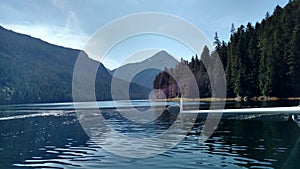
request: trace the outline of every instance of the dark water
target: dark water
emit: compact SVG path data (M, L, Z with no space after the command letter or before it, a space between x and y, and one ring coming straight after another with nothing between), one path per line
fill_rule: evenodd
M94 141L89 138L82 128L79 122L76 114L70 104L50 104L46 105L24 105L2 106L0 112L0 169L13 168L299 168L300 162L300 129L297 124L290 119L284 120L235 120L223 119L214 133L205 143L198 143L199 131L201 127L201 121L197 121L190 133L176 146L170 150L162 154L152 157L141 159L128 158L117 156L106 151ZM146 137L152 134L159 133L168 128L172 121L167 117L161 117L161 121L156 121L149 125L144 126L134 124L119 117L114 109L110 108L111 103L101 103L108 121L115 126L117 131L123 133L133 133L142 137ZM239 104L233 103L228 103L226 107L247 107L252 106L256 107L267 106L294 106L298 104L297 102L284 102L264 102L265 105L250 103ZM146 103L135 103L138 105Z

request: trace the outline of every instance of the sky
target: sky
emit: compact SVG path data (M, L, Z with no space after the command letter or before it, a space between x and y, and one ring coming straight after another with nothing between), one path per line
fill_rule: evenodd
M45 0L41 1L37 0L11 0L7 1L1 0L0 7L0 25L8 29L35 37L57 45L78 49L83 49L90 38L99 30L113 21L122 17L138 13L149 12L158 12L177 16L192 24L200 30L208 39L212 43L216 31L218 33L220 40L229 41L231 24L234 23L236 28L249 22L253 24L263 19L267 11L273 13L276 5L285 6L289 0L187 0L91 0L87 1L79 0ZM148 49L154 49L147 52L149 56L160 50L166 50L173 55L187 59L191 57L194 53L180 42L171 38L155 35L147 35L128 38L115 46L107 55L104 65L110 69L113 69L121 65L126 63L127 57ZM138 58L135 54L135 61L143 60L144 58Z

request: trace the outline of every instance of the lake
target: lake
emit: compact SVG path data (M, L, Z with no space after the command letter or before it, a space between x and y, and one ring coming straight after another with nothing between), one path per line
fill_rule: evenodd
M124 168L246 168L298 168L300 156L300 127L287 115L280 115L283 117L249 120L234 118L223 118L214 133L204 143L198 141L199 135L203 122L198 119L188 133L176 146L161 154L146 158L131 158L115 155L106 150L94 139L90 138L82 128L72 103L31 104L0 106L0 168ZM162 114L159 119L145 124L137 124L122 117L114 107L114 102L100 102L96 103L78 103L77 107L81 107L80 111L85 112L95 111L100 107L103 116L110 125L118 132L136 138L150 137L162 133L170 127L175 120L167 114ZM275 101L273 102L246 102L240 103L230 102L226 103L226 108L267 107L275 106L284 107L298 105L298 101ZM134 101L130 103L137 109L149 109L150 103L146 101ZM131 110L127 102L119 102L123 110ZM208 108L209 103L202 103L198 106L202 109ZM155 107L164 108L161 103L154 103ZM133 149L130 153L134 154L138 151ZM115 150L120 146L121 152L122 145L116 145ZM160 147L153 146L153 150ZM120 138L109 138L115 140Z

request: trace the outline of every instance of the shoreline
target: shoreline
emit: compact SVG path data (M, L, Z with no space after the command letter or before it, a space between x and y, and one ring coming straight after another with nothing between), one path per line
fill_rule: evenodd
M238 97L236 98L183 98L183 101L196 102L204 102L221 101L227 101L244 102L253 101L257 102L272 101L287 100L291 101L295 101L299 100L300 102L300 97L290 97L286 98L270 97L254 97L250 98L244 97ZM180 98L176 97L178 98L159 99L155 100L157 101L161 101L161 102L165 101L170 102L176 102L180 101Z

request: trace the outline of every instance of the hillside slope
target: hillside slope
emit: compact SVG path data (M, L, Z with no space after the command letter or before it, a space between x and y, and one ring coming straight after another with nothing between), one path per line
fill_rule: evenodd
M0 26L0 104L19 103L55 102L61 102L72 101L72 79L74 66L78 56L81 51L62 47L50 44L39 39L33 38L29 36L10 31ZM103 64L88 58L88 56L83 53L82 57L86 57L86 68L99 64L96 82L96 95L98 100L111 100L110 88L110 84L112 77ZM133 83L133 90L131 91L137 93L132 97L139 98L143 98L147 97L147 90L140 90L145 88L143 88ZM137 91L146 91L144 92L136 92Z

